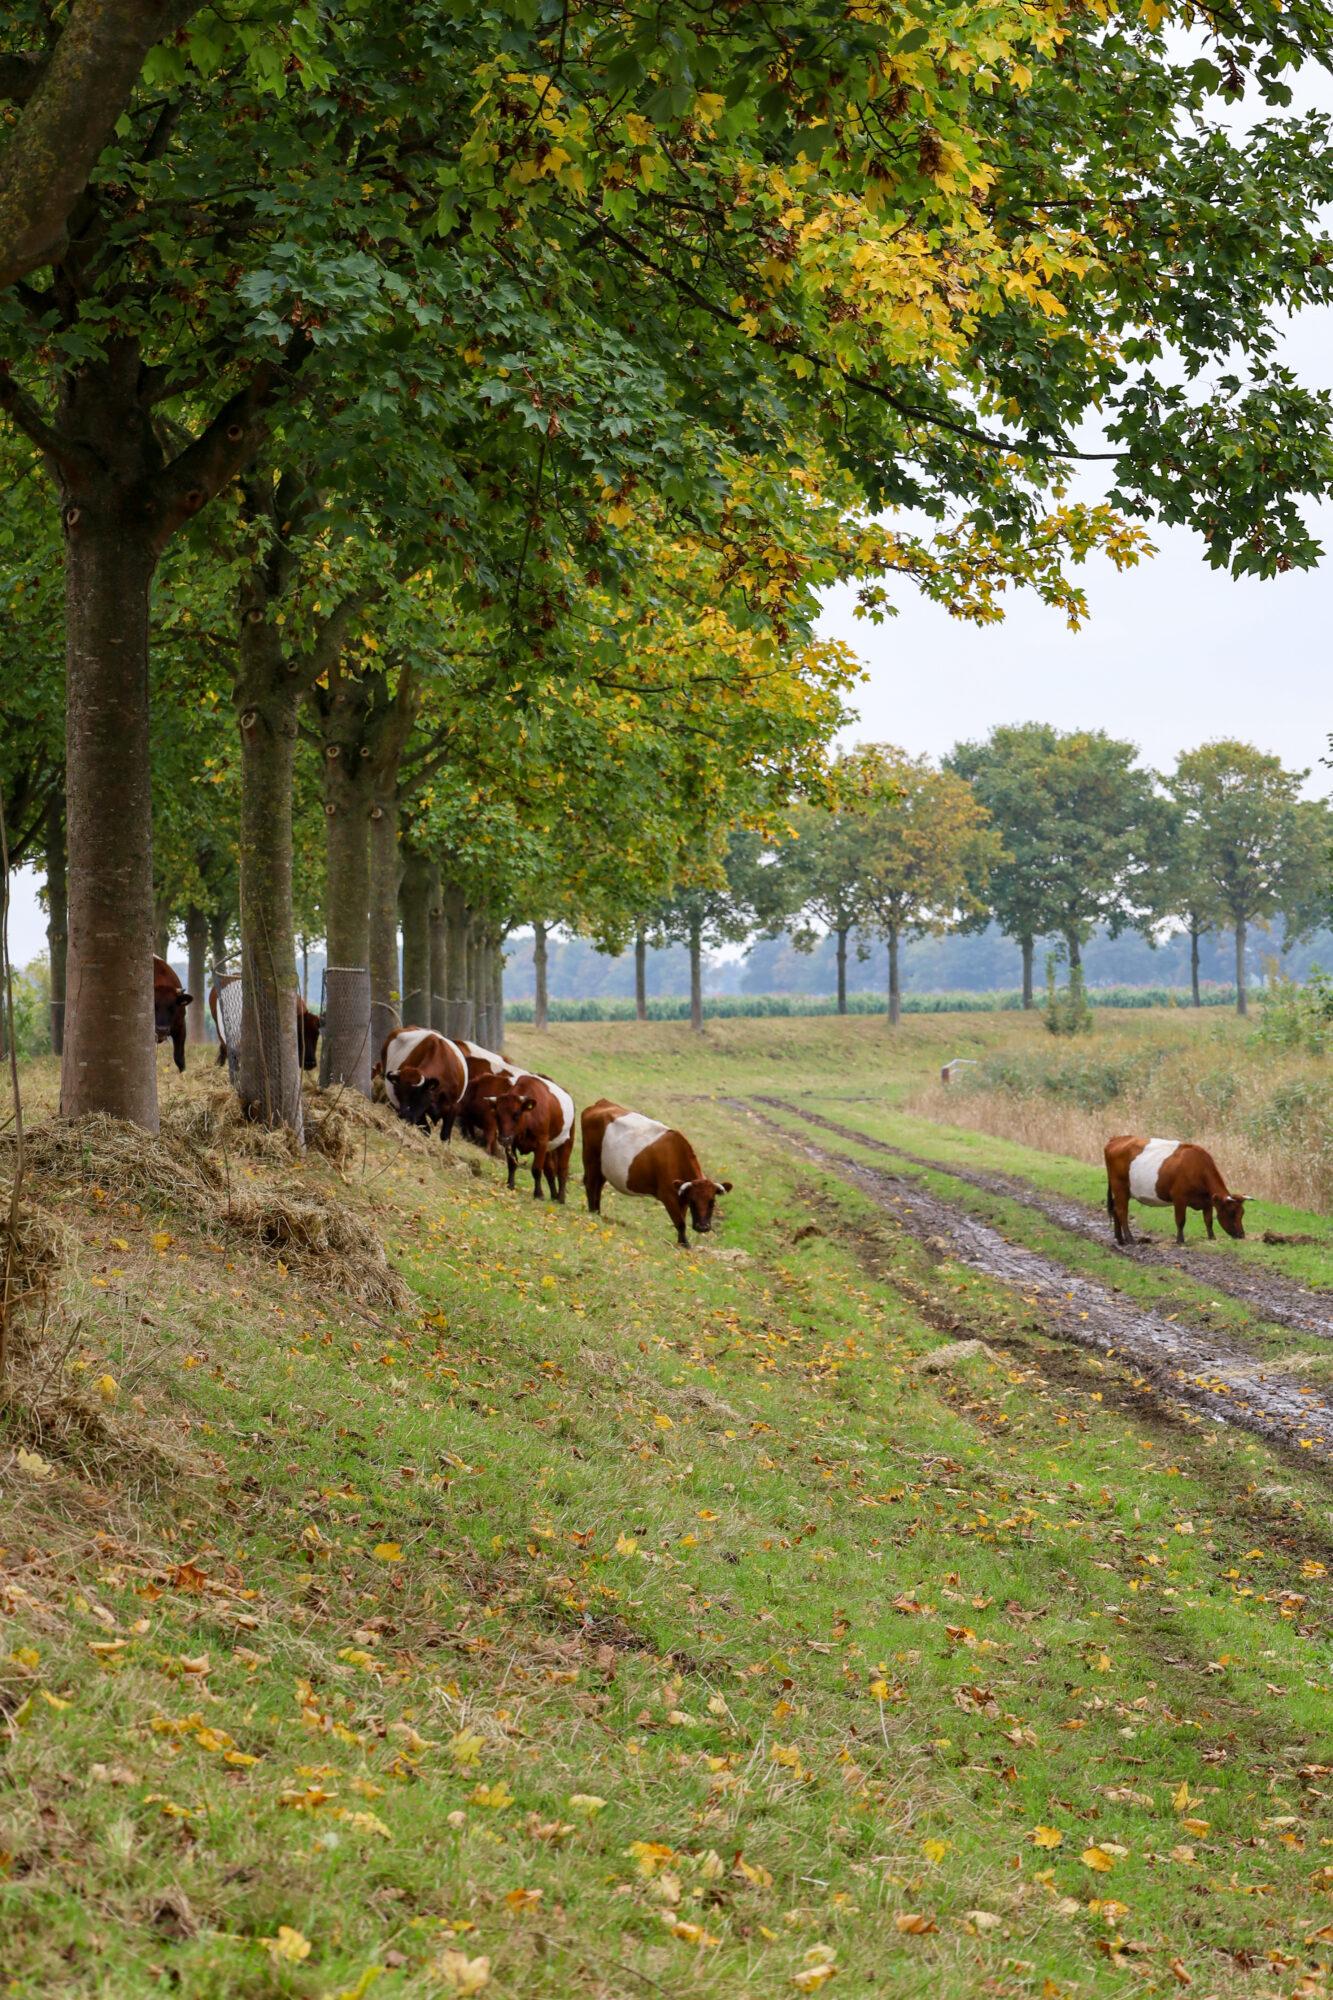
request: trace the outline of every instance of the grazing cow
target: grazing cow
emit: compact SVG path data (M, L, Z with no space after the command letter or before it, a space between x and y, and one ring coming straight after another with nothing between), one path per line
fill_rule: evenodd
M574 1106L569 1094L549 1079L522 1072L514 1080L494 1079L502 1087L489 1099L493 1112L496 1139L506 1156L510 1191L514 1189L518 1154L532 1154L533 1199L542 1199L542 1176L545 1172L552 1199L564 1203L573 1138Z
M685 1224L687 1214L696 1233L710 1232L717 1195L731 1192L733 1183L704 1176L694 1148L681 1132L603 1099L583 1111L581 1123L585 1189L590 1212L599 1214L603 1186L608 1183L620 1194L656 1197L666 1209L676 1229L679 1247L687 1247Z
M1107 1207L1118 1245L1134 1242L1129 1227L1128 1203L1132 1199L1146 1206L1170 1206L1174 1211L1178 1244L1183 1244L1186 1212L1191 1209L1202 1210L1209 1239L1214 1239L1214 1213L1229 1237L1244 1239L1243 1215L1246 1196L1230 1194L1210 1153L1195 1144L1160 1138L1145 1139L1128 1135L1111 1138L1104 1149L1107 1172Z
M179 977L166 961L154 954L153 962L155 1037L158 1044L169 1038L172 1043L175 1066L183 1073L185 1069L186 1013L192 997L184 988Z
M237 977L219 984L216 980L209 988L208 1003L218 1036L219 1050L216 1062L220 1066L227 1062L227 1029L229 1024L239 1046L241 1012L243 1000L242 981ZM312 1070L316 1067L318 1042L322 1024L321 1016L308 1006L302 996L298 994L297 1003L302 1069Z
M405 1121L417 1125L440 1124L442 1143L450 1140L458 1110L468 1085L467 1065L458 1046L429 1029L408 1028L394 1031L385 1040L379 1065L388 1101Z

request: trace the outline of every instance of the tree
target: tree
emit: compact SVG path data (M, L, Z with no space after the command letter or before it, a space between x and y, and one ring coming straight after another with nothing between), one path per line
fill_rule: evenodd
M1249 925L1266 920L1285 905L1295 908L1309 870L1312 844L1302 837L1310 822L1299 813L1299 790L1309 771L1286 771L1279 758L1234 739L1221 739L1179 756L1171 788L1183 811L1202 874L1210 888L1217 917L1235 932L1236 1012L1247 1013L1245 950Z
M817 924L836 939L837 1003L839 1015L847 1013L847 942L864 914L865 806L850 775L857 766L854 756L839 755L832 766L829 804L798 804L790 813L790 837L778 843L776 866L785 883L785 899L789 908L800 912L806 921L792 929L793 944L806 953L814 948Z
M1000 835L990 827L985 807L962 778L949 769L935 769L927 758L912 758L897 746L868 744L849 754L845 770L866 801L863 840L862 905L867 917L887 942L889 966L888 1014L891 1027L900 1021L899 948L901 939L942 933L983 909L990 868L1004 855Z
M1131 923L1149 928L1158 907L1159 891L1155 876L1169 820L1150 773L1135 768L1136 746L1100 732L1061 732L1047 724L997 727L983 743L957 744L947 760L948 767L970 782L993 819L1010 857L994 871L988 893L998 922L1022 946L1024 1005L1032 1005L1032 955L1037 937L1060 937L1071 969L1081 970L1081 948L1100 925L1116 934Z

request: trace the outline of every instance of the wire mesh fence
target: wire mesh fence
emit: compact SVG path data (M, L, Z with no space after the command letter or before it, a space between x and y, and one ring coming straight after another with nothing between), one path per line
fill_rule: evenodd
M301 1081L303 1048L295 988L284 992L263 953L249 949L244 956L245 971L216 974L218 1024L231 1084L241 1094L250 1116L271 1127L286 1126L303 1138L304 1126Z
M426 990L417 988L409 991L404 997L402 1013L402 1025L406 1028L432 1028L434 1024L431 1017L432 1007L432 997Z
M243 1029L243 980L240 972L228 973L218 972L215 979L217 994L217 1015L220 1037L225 1049L229 1080L234 1088L239 1083L241 1040Z
M321 1087L345 1084L369 1098L371 1094L371 1070L374 1057L371 1044L371 992L369 968L328 966L323 973L321 1003L322 1027L319 1078Z

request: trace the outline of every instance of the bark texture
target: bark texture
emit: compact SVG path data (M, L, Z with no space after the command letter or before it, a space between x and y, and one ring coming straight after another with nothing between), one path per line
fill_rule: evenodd
M187 907L185 922L188 964L187 989L191 996L187 1014L187 1043L202 1044L207 1041L207 958L208 924L207 914L195 904Z
M695 922L690 928L688 944L690 967L690 1023L692 1031L702 1034L703 1028L701 956L702 958L701 926Z
M430 863L428 879L428 935L430 1026L437 1032L448 1035L449 1031L448 1006L447 941L440 865L437 859Z
M646 939L644 931L640 928L635 935L635 993L636 1019L641 1022L647 1020L646 974Z
M1191 978L1192 1006L1197 1008L1201 1006L1200 980L1200 932L1197 923L1191 922L1190 929L1191 951Z
M901 1000L899 980L899 936L896 928L891 928L887 934L889 983L888 993L889 1025L895 1027L901 1022Z
M68 931L64 795L62 791L52 796L47 808L45 837L48 914L47 928L51 1002L51 1043L53 1055L60 1055L63 1047Z
M836 935L837 993L837 1008L839 1015L845 1015L847 1011L847 942L849 933L847 928L839 928Z
M547 933L545 924L536 921L534 925L534 951L533 955L535 987L534 1012L534 1027L539 1032L546 1031L548 1022L547 962Z
M405 1025L432 1027L431 1000L430 864L426 856L418 850L408 847L401 851L402 870L399 897L402 937L403 1020Z
M398 937L398 909L401 880L401 860L398 835L399 811L395 792L378 788L370 810L369 838L369 962L371 978L371 1048L376 1061L386 1038L404 1023Z
M332 687L321 707L326 845L326 938L328 967L367 973L365 1019L359 1017L361 981L340 981L338 1004L330 1003L324 1031L321 1080L327 1084L347 1083L369 1095L369 1070L379 1053L371 1048L369 968L370 924L369 816L373 800L372 774L364 740L367 700L363 684L345 678Z
M1247 924L1243 918L1235 924L1236 1012L1244 1017L1248 1011L1245 977L1246 973L1245 957L1247 934Z
M1022 955L1022 1008L1031 1011L1035 1006L1033 982L1033 973L1035 942L1032 936L1025 936L1020 939Z
M448 1031L451 1035L480 1040L475 1017L467 1017L466 1006L471 997L468 961L469 943L469 920L464 891L451 883L443 893L446 964L445 992L449 1011Z

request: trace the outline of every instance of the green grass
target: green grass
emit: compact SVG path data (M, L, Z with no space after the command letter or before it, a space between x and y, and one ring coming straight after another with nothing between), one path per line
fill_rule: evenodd
M1328 1474L1146 1401L1114 1367L1047 1341L1001 1287L927 1258L860 1195L737 1115L723 1100L759 1092L904 1098L956 1028L812 1020L719 1022L700 1043L675 1026L557 1029L540 1046L541 1064L587 1098L605 1093L683 1124L710 1170L735 1180L717 1255L680 1255L659 1208L610 1198L602 1220L511 1196L489 1163L478 1178L372 1132L344 1193L373 1216L418 1301L405 1315L369 1314L174 1214L69 1189L60 1211L80 1246L61 1311L72 1385L115 1378L114 1437L22 1472L16 1414L0 1447L0 1699L10 1718L0 1794L0 1976L15 1995L448 1993L484 1957L497 1995L776 1994L815 1990L832 1962L834 1994L1038 1994L1287 1992L1310 1960L1329 1961L1328 1823ZM848 1122L937 1158L983 1159L1079 1193L1047 1159L858 1104ZM1009 1230L1092 1271L1101 1252L998 1200ZM981 1336L995 1350L935 1375L915 1363L950 1340L941 1325Z

